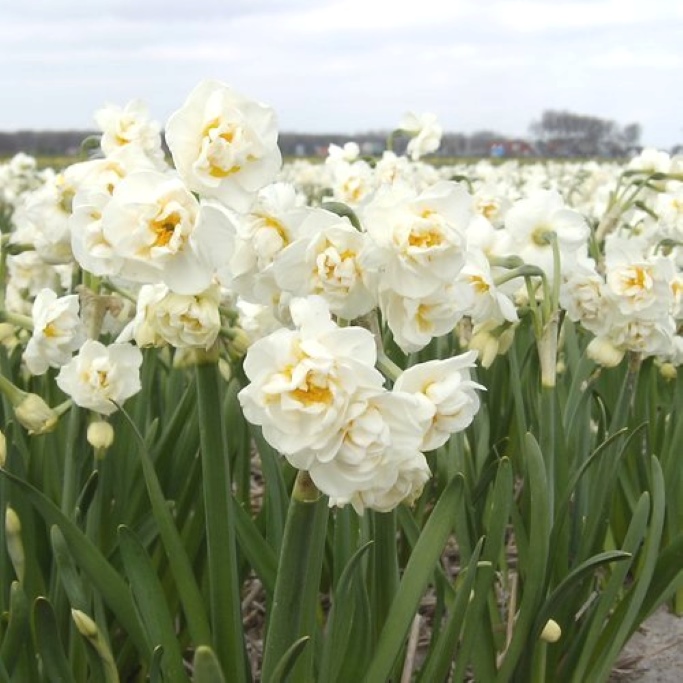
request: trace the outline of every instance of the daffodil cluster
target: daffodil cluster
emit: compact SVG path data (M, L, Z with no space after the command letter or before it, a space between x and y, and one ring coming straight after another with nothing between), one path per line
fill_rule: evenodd
M326 161L316 166L301 161L282 167L275 111L217 81L201 82L163 127L171 161L164 156L160 127L141 101L101 109L95 116L101 135L98 156L38 177L33 163L21 156L0 169L0 190L11 205L13 230L3 237L7 277L3 292L6 318L25 327L23 363L33 376L55 371L58 386L78 405L107 416L140 388L141 347L219 350L232 338L243 360L249 383L239 395L245 416L293 466L306 471L332 504L386 510L417 496L430 475L425 455L468 426L479 407L478 384L469 376L477 358L485 368L509 348L521 318L532 316L539 341L563 312L593 336L588 353L603 365L617 365L627 352L681 363L683 347L678 331L683 315L682 277L683 185L680 160L647 150L624 169L615 164L467 164L436 167L419 160L439 147L442 130L432 114L406 114L395 133L410 137L403 155L390 147L376 160L367 159L358 144L330 145ZM455 334L465 354L416 364L416 356L436 338ZM392 389L376 366L389 338L409 368L392 376ZM556 355L557 334L548 348Z

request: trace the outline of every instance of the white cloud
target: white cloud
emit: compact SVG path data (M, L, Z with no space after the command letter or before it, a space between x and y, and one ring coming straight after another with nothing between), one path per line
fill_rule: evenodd
M639 101L655 102L677 86L676 76L683 60L679 27L683 18L683 4L675 0L644 3L631 0L586 0L547 2L536 0L395 0L391 5L365 0L326 1L322 0L197 0L193 3L156 0L120 0L86 3L81 0L27 0L0 6L0 88L11 95L0 108L0 129L92 126L92 113L106 102L124 103L133 98L145 99L156 118L163 122L201 78L217 78L275 107L283 130L351 133L392 127L406 110L434 111L449 131L491 129L522 136L547 107L612 118L622 125L637 119L643 124L646 142L668 147L678 141L681 131L675 107L634 108Z

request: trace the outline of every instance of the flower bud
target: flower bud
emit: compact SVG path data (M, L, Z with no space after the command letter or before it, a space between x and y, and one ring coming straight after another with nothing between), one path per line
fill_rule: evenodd
M549 619L545 625L540 635L540 639L546 642L551 643L557 642L561 636L561 628L555 620Z
M99 420L89 424L87 431L87 442L96 449L106 449L110 447L114 440L114 430L112 426L109 422L103 420Z
M4 467L6 461L7 451L6 438L3 432L0 430L0 467Z
M26 393L22 401L14 406L15 415L20 424L28 430L29 434L34 435L39 435L47 433L55 429L59 416L38 394Z
M5 526L7 550L18 580L23 583L25 572L25 555L24 548L21 536L21 522L16 512L9 505L6 510L5 519Z
M233 373L231 364L227 361L221 357L218 362L218 367L221 375L224 380L228 382L232 379Z
M231 331L235 334L230 340L228 344L228 353L231 359L236 360L240 360L246 353L251 343L249 336L242 328L232 328Z
M616 367L622 360L625 354L623 349L619 349L606 339L599 337L595 337L589 344L586 350L588 357L604 367Z
M677 376L677 371L676 366L669 362L665 362L660 365L659 370L662 377L666 380L675 380Z
M97 638L99 633L97 625L88 615L81 611L76 609L72 609L71 614L79 633L88 639L93 640Z

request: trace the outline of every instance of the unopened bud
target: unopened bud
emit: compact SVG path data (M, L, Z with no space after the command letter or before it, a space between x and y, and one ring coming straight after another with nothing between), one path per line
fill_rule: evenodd
M232 379L233 373L231 364L227 361L221 357L218 362L219 371L223 379L228 382Z
M619 349L606 339L599 337L595 337L588 345L586 350L587 356L599 364L605 367L616 367L623 360L625 353L623 349Z
M114 430L112 426L109 422L103 420L99 420L89 424L87 431L87 442L96 449L106 449L110 447L114 440Z
M557 642L560 638L562 633L561 628L557 622L551 619L549 619L545 625L540 635L540 639L546 642L551 643Z
M5 465L7 453L6 437L2 431L0 431L0 467L4 467Z
M25 555L24 548L21 536L21 523L19 518L14 509L8 506L6 510L5 519L6 544L8 553L18 580L23 583L25 572Z
M99 633L97 625L88 615L81 611L76 609L72 609L71 612L74 622L80 634L90 640L93 640L97 638Z
M248 349L251 343L249 336L242 328L237 327L230 330L234 333L228 344L228 355L234 360L238 360L245 356Z
M662 377L666 380L675 380L677 376L677 369L672 363L666 362L661 364L659 369Z
M29 434L36 435L44 434L54 430L58 422L59 416L39 395L31 393L27 393L21 401L14 406L15 415L20 424L28 430Z

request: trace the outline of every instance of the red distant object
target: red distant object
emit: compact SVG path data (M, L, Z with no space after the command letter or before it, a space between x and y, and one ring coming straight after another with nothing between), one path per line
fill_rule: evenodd
M534 148L529 142L522 140L506 140L492 142L489 147L491 156L496 157L505 157L510 156L514 157L525 156L531 156L537 153Z

